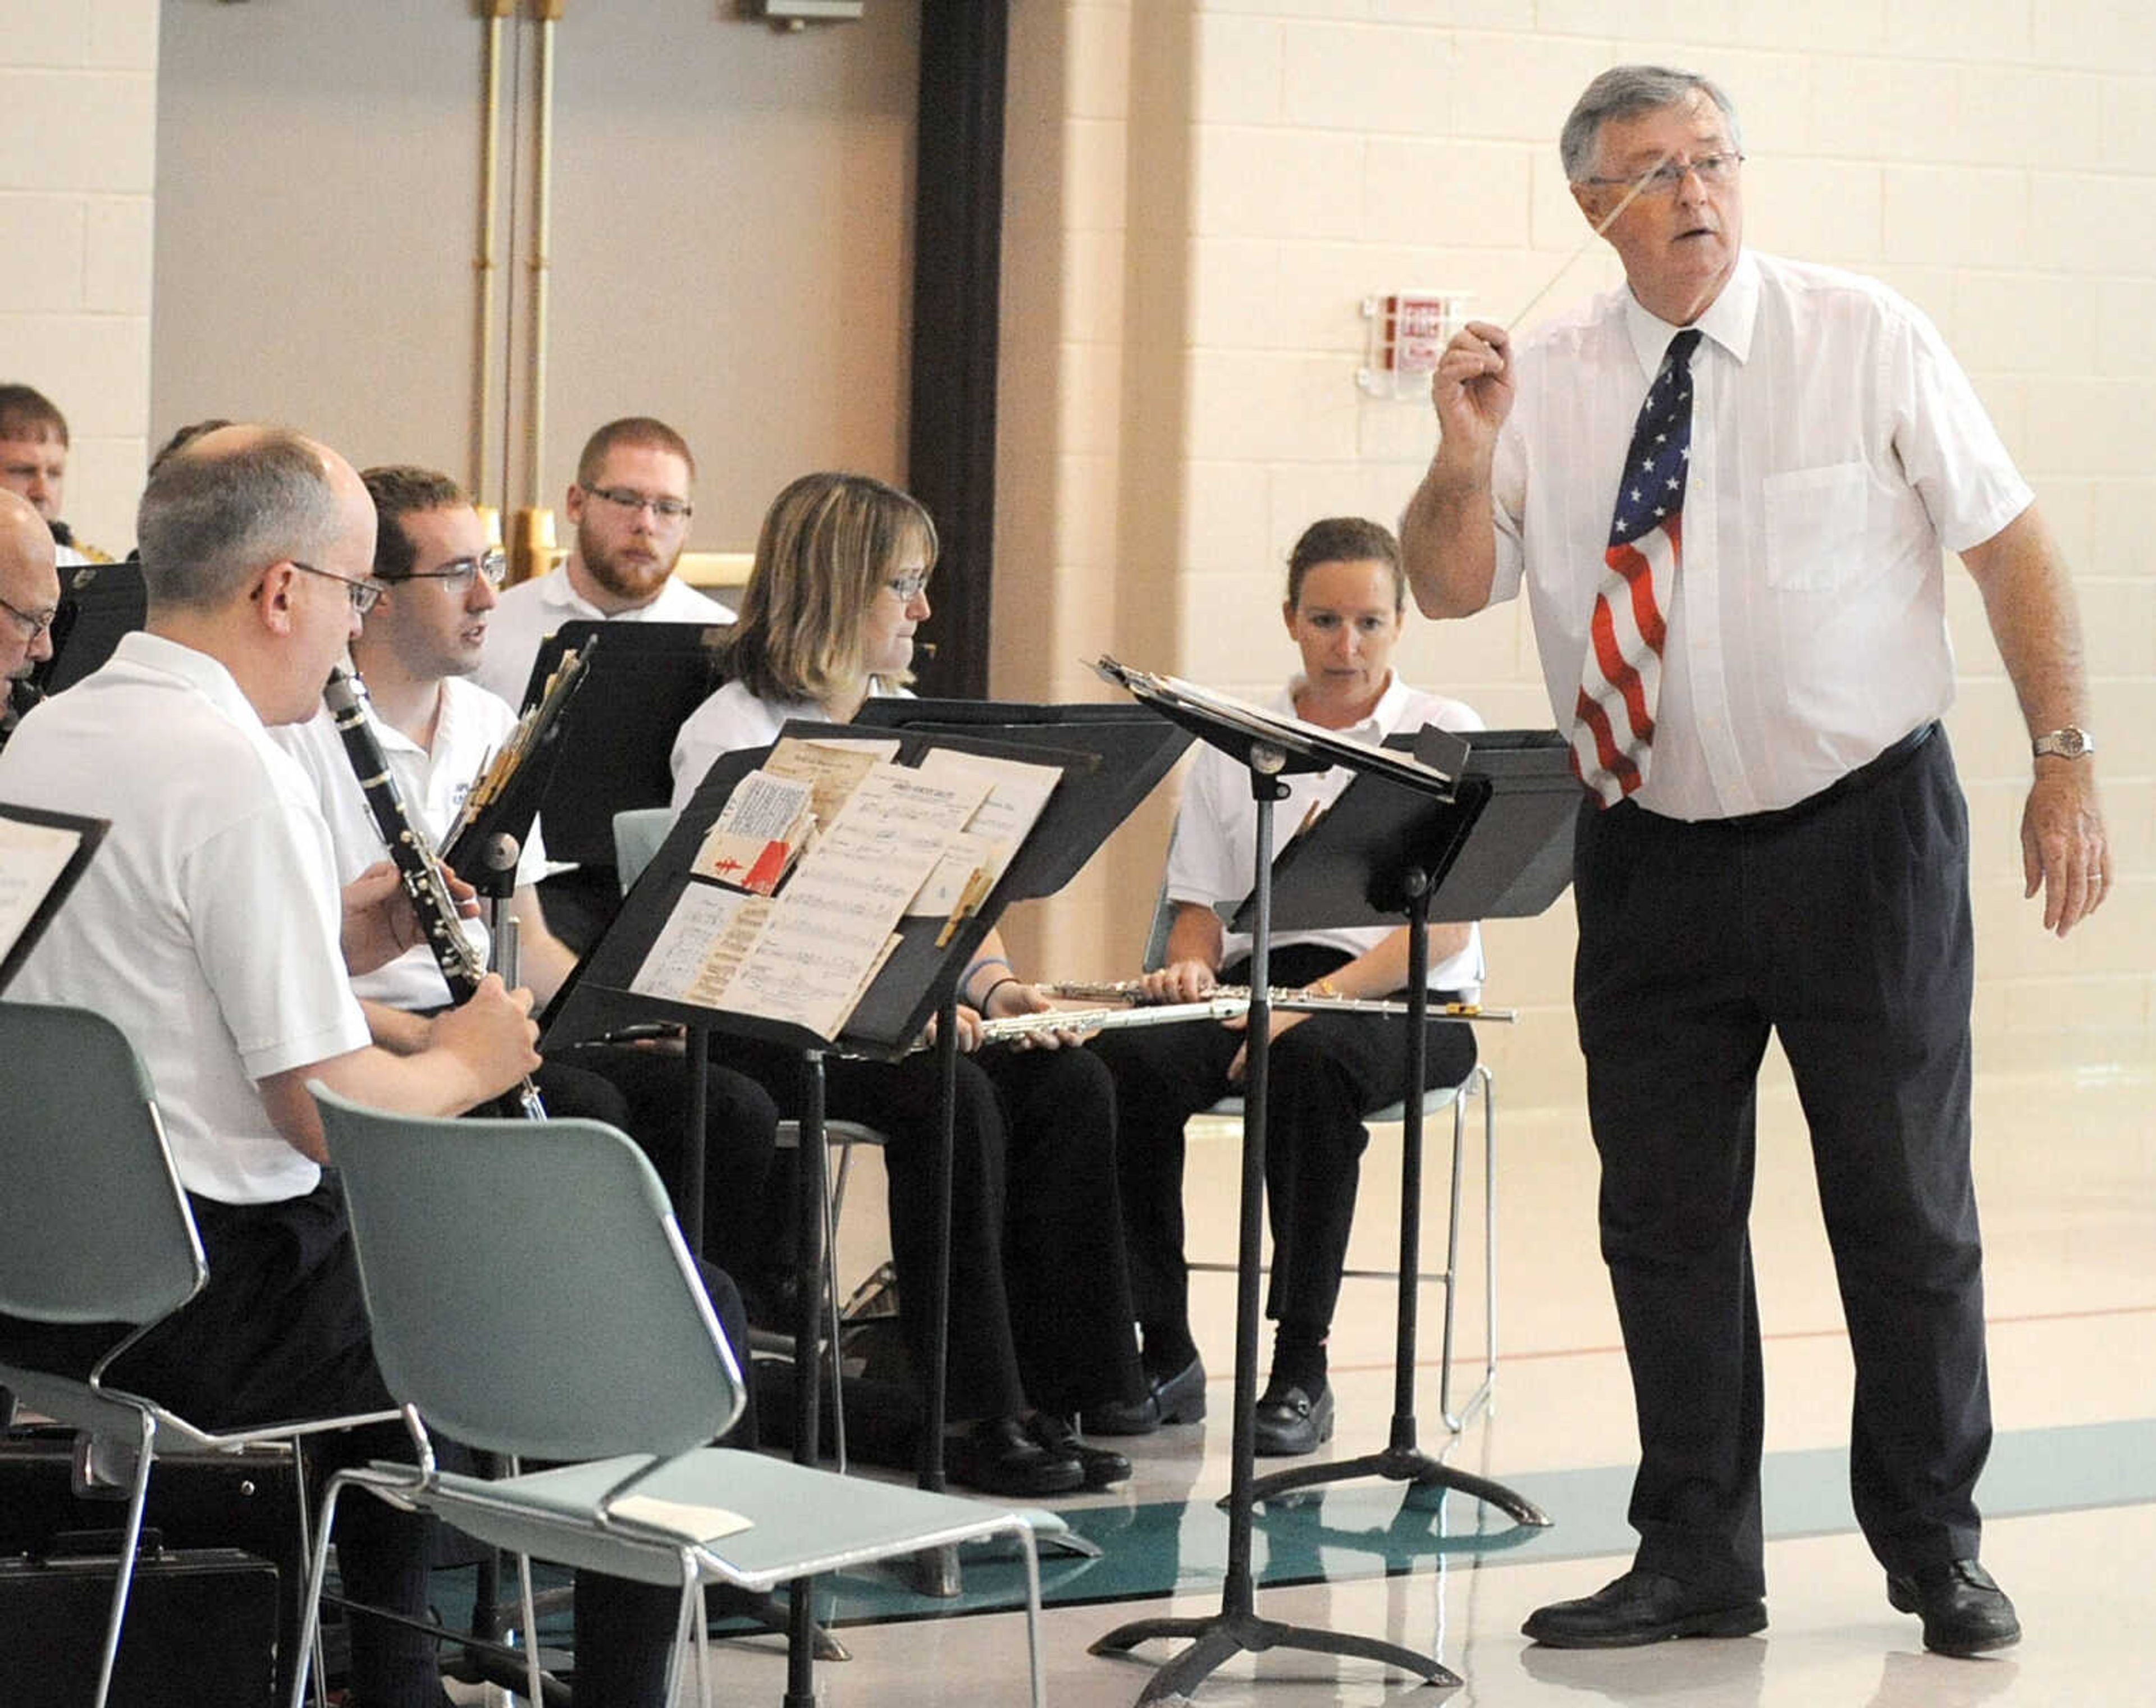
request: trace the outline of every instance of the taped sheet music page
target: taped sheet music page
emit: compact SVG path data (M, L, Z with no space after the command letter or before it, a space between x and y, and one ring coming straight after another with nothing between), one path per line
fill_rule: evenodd
M798 1023L829 1040L841 1030L910 901L942 858L950 840L986 797L986 783L955 787L936 783L899 766L879 765L863 778L829 827L800 862L776 904L762 937L736 976L724 1007Z
M629 987L640 993L713 1008L723 1007L725 992L762 929L773 904L765 899L693 880L686 885L665 927L654 941Z
M956 848L908 911L916 916L949 917L978 908L1012 859L1064 776L1061 767L937 747L922 757L917 774L957 785L987 784L988 792L966 823L967 841Z
M812 786L807 782L784 779L761 769L748 772L736 787L703 839L690 869L694 874L762 895L771 895L805 844L814 825L811 815Z
M773 747L762 768L766 774L812 785L810 808L819 828L830 824L855 787L876 762L895 761L901 746L896 738L782 737Z
M5 960L81 844L81 832L70 828L0 818L0 961Z

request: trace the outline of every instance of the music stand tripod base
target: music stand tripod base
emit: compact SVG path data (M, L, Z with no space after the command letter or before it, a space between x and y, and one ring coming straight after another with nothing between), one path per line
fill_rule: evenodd
M1457 1688L1465 1680L1433 1658L1381 1639L1264 1619L1248 1608L1201 1617L1158 1618L1131 1621L1091 1643L1088 1653L1099 1655L1126 1653L1149 1639L1194 1639L1183 1651L1158 1669L1136 1700L1139 1708L1155 1702L1186 1700L1219 1666L1239 1653L1256 1654L1279 1648L1373 1659L1444 1689Z

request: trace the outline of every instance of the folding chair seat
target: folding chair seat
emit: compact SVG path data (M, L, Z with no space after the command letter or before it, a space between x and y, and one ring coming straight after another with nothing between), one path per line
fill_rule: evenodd
M694 1636L706 1701L711 1690L701 1604L705 1584L722 1582L760 1593L822 1572L1001 1533L1018 1538L1025 1574L1033 1703L1040 1705L1038 1567L1026 1513L706 1446L742 1410L743 1384L651 1164L627 1137L597 1122L424 1120L370 1111L314 1086L327 1137L341 1170L381 1368L412 1429L420 1462L342 1471L330 1480L322 1526L347 1488L428 1511L498 1547L682 1591L680 1636ZM511 1475L489 1482L442 1472L428 1445L428 1428L511 1459ZM326 1557L318 1541L308 1588L310 1637ZM517 1475L521 1457L570 1462L550 1470ZM676 1642L667 1689L672 1700L685 1643ZM535 1654L529 1687L536 1701L542 1689Z

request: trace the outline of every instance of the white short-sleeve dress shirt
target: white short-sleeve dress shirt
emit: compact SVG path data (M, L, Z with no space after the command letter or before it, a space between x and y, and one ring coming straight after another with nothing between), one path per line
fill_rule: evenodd
M341 905L329 835L304 772L273 741L228 670L208 655L146 632L126 635L106 665L28 715L0 758L0 799L110 820L111 829L9 989L13 1000L78 1005L105 1014L127 1036L151 1075L182 1182L188 1191L229 1203L276 1202L312 1191L320 1170L276 1131L254 1087L257 1080L367 1046L368 1028L349 986L340 947Z
M1854 274L1748 252L1697 326L1691 459L1650 775L1635 798L1644 808L1683 820L1722 818L1786 807L1816 792L1948 708L1955 680L1945 621L1942 548L1959 551L1992 538L2032 500L1964 372L1928 320L1887 287ZM1498 547L1493 601L1527 589L1553 713L1569 730L1620 470L1639 408L1676 327L1656 319L1622 287L1535 331L1517 346L1516 400L1497 447L1493 498Z
M1256 811L1246 769L1212 746L1201 746L1193 762L1178 814L1168 866L1166 891L1169 900L1231 910L1250 894L1257 838ZM1339 733L1368 743L1432 724L1450 731L1471 731L1485 727L1481 716L1460 701L1409 688L1394 674L1368 719ZM1286 796L1275 805L1276 848L1282 845L1315 808L1331 805L1353 779L1346 767L1286 777ZM1431 965L1426 982L1431 989L1462 991L1472 1001L1486 975L1478 926L1462 951ZM1275 932L1275 948L1306 943L1334 947L1354 957L1368 952L1390 934L1384 927ZM1252 943L1248 934L1225 931L1223 965L1248 955ZM1293 717L1299 678L1275 699L1270 709Z
M732 624L735 615L725 605L670 575L654 599L645 605L609 616L578 595L571 585L566 565L506 590L490 614L483 659L474 680L514 707L521 707L531 669L544 640L570 621L658 622Z
M441 680L442 696L432 749L425 750L378 717L373 726L414 826L438 848L454 822L481 768L509 737L518 717L500 697L460 677ZM325 709L305 724L283 726L270 734L305 770L330 831L340 885L388 855L334 723ZM419 1011L446 1007L452 998L434 955L424 944L352 982L359 997L400 1009ZM519 886L536 883L547 870L543 848L536 828L521 854L516 878ZM459 922L478 962L485 964L490 946L484 923L470 918Z
M789 701L758 697L742 683L724 683L687 719L677 733L670 758L674 785L670 808L677 818L714 763L721 756L740 749L767 746L777 740L782 726L789 720L829 721L821 705L811 700ZM885 688L872 678L869 698L894 694L911 697L909 690Z

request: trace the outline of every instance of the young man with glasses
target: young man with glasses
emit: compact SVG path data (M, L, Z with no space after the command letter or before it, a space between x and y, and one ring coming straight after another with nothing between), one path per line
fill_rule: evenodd
M465 492L449 475L418 467L370 468L361 476L377 510L377 531L370 592L378 595L349 652L368 694L376 732L417 832L438 844L455 823L472 783L516 726L517 713L471 679L489 647L504 563ZM670 1179L677 1174L686 1082L680 1058L644 1049L591 1047L550 1056L533 1077L550 1115L600 1119L634 1136ZM777 1107L752 1080L715 1069L707 1112L706 1250L722 1265L753 1245L776 1137ZM382 838L328 712L273 733L306 771L329 826L341 881L382 858ZM451 997L432 952L422 945L352 982L378 1042L403 1049L424 1037L430 1016L448 1006ZM571 972L578 957L549 926L536 885L547 863L536 831L523 849L508 910L517 926L519 979L543 1008ZM482 926L471 921L465 930L482 962L489 947Z
M2044 925L2063 934L2103 899L2110 868L2084 724L2089 704L2069 572L1967 378L1928 319L1876 282L1743 248L1741 135L1727 95L1697 74L1635 64L1598 76L1564 125L1560 152L1578 206L1622 260L1626 285L1517 340L1476 322L1448 345L1432 382L1441 443L1402 525L1409 578L1427 614L1462 617L1527 591L1554 714L1589 788L1577 824L1575 1006L1601 1171L1600 1239L1628 1351L1642 1449L1629 1516L1641 1536L1633 1569L1594 1595L1540 1608L1524 1631L1554 1647L1614 1647L1763 1628L1763 1363L1748 1228L1758 1064L1775 1034L1801 1094L1855 1360L1851 1476L1856 1511L1897 1609L1919 1614L1928 1648L1966 1657L2018 1641L2015 1609L1977 1561L1982 1523L1973 1494L1990 1444L1980 1249L1970 1161L1972 948L1967 810L1938 721L1954 697L1943 551L1957 551L1973 576L2035 740L2021 843L2028 894L2045 890Z
M575 533L568 556L557 569L511 588L501 597L479 682L514 705L521 705L531 670L544 639L573 620L732 623L726 608L680 581L673 572L689 536L695 464L688 444L675 429L651 418L630 417L612 421L593 433L579 458L576 480L565 494L564 511Z

